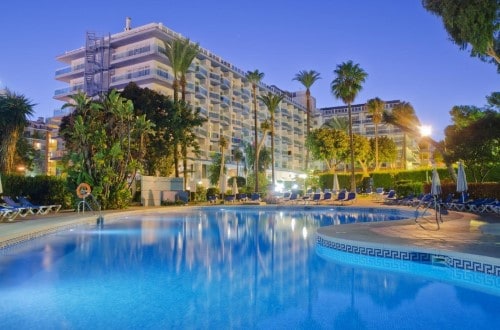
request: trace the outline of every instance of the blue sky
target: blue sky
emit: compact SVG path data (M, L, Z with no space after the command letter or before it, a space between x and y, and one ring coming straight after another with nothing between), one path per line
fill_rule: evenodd
M397 99L409 102L413 105L422 124L433 126L433 138L442 139L444 128L450 124L449 110L455 105L485 106L487 95L499 90L500 80L495 66L471 57L450 41L439 18L424 10L420 0L359 0L339 1L311 0L307 1L279 0L157 1L102 1L90 0L74 2L56 0L46 1L3 1L0 5L0 30L2 34L2 51L0 55L0 86L25 95L35 103L36 116L48 117L63 104L53 99L54 91L66 86L54 79L55 70L65 66L54 59L60 54L83 46L86 31L92 31L102 35L124 31L125 17L130 16L134 27L154 22L160 22L194 41L245 71L257 69L265 73L264 82L289 91L301 90L302 86L292 78L301 70L316 70L323 77L313 85L311 91L319 107L342 105L341 101L333 98L330 87L335 66L351 59L368 73L368 77L355 103L363 103L374 97L390 100Z

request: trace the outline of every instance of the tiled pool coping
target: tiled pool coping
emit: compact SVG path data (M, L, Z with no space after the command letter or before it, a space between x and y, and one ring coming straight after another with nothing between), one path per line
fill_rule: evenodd
M424 263L436 264L436 263L457 269L473 271L496 276L500 276L500 259L457 252L428 249L398 245L384 244L369 242L354 241L345 239L334 238L321 234L317 234L316 243L321 246L339 251L366 256L410 261Z

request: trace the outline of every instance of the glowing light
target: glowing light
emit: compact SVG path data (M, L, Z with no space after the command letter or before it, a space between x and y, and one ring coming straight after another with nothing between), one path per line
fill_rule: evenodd
M422 137L430 136L432 132L432 127L429 125L423 125L419 127L419 130Z

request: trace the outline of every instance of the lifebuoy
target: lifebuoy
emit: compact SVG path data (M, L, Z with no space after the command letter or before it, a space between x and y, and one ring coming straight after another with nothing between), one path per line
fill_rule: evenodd
M85 183L81 183L77 188L76 191L77 196L82 199L88 196L91 192L91 188L89 184Z

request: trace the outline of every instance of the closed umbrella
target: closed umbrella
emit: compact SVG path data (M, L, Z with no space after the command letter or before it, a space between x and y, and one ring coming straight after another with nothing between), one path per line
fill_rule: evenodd
M333 185L333 189L332 189L334 193L337 193L340 189L339 190L339 185L337 173L334 174Z
M221 194L225 194L226 190L226 176L224 175L223 174L220 178L220 192Z
M438 201L438 197L441 193L441 185L439 175L436 168L434 168L432 174L431 189L431 193L433 196L433 202L436 214L436 223L439 230L440 227L439 222L442 221L440 209L440 205Z
M462 194L462 200L464 200L464 194L468 189L468 187L464 167L462 162L459 162L458 167L457 180L457 184L456 191Z
M0 178L0 194L4 193L3 192L3 189L1 179L1 175Z
M441 194L441 185L439 175L436 168L434 168L432 174L431 190L431 194L434 196L437 196Z

